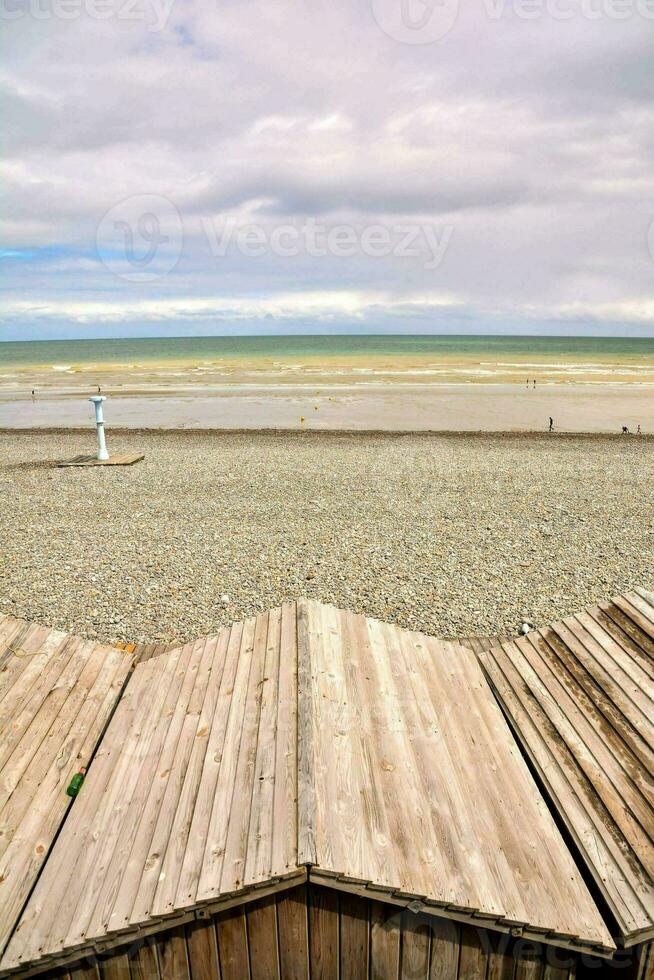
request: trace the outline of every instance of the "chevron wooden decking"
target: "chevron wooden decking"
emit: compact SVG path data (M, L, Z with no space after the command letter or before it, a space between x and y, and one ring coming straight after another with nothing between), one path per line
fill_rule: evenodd
M109 646L105 646L6 616L0 618L0 950L4 949L72 801L64 791L78 768L87 766L130 672L134 657Z
M622 941L628 945L654 937L654 594L640 589L609 602L597 605L550 627L504 643L481 655L482 663L519 739L531 759L554 806L568 828L585 863L609 907Z
M193 918L305 880L505 931L514 930L576 948L613 949L608 931L528 771L472 651L302 599L138 665L97 752L82 791L70 813L0 965L3 970L80 955Z

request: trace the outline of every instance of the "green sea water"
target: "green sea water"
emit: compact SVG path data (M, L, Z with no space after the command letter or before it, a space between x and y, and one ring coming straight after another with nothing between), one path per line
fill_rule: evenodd
M626 361L654 365L654 338L541 337L485 336L330 335L326 336L267 336L155 338L10 342L0 343L0 370L21 369L32 365L139 364L155 364L167 361L192 363L218 359L247 360L261 358L313 358L352 357L362 358L391 357L459 358L475 360L513 358L527 362L561 358L587 364Z
M654 385L654 338L641 339L576 337L331 335L327 336L277 336L153 338L0 343L0 389L8 393L25 389L82 390L99 385L115 391L127 387L138 390L214 387L240 385L342 385L527 384L527 378L542 384L589 384Z

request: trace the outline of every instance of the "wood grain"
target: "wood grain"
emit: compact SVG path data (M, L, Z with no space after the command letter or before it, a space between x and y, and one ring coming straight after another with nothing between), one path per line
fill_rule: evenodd
M66 794L66 787L77 770L87 767L130 673L134 657L114 648L79 639L9 617L0 617L0 830L0 952L4 950L27 897L33 887L72 801ZM87 790L86 784L81 791L82 798Z
M218 930L255 954L246 970L306 976L311 958L324 976L426 969L445 978L452 967L443 934L417 927L425 913L448 915L588 949L611 948L611 939L480 669L476 641L468 649L305 599L272 610L165 653L147 655L137 665L97 751L92 769L13 933L0 969L57 960L70 949L94 952L212 911L255 901L241 918L219 919ZM37 760L34 747L69 728L86 753L94 744L91 716L100 697L107 710L114 704L107 686L129 655L0 619L0 640L28 653L8 659L0 683L11 726L0 750L6 762L8 811L21 830L35 821L30 800L42 799L57 764L52 744ZM616 630L623 630L626 606L618 611L610 641L597 638L597 620L579 617L564 636L572 647L587 635L596 675L579 687L586 699L616 647ZM380 901L386 896L409 906L403 954L394 926L385 932L361 897L369 887ZM647 718L635 725L640 743L625 744L621 760L609 758L599 736L587 733L594 753L616 780L621 768L644 759ZM617 793L607 793L602 804L625 829L646 818L648 802L644 781L626 799L626 815L618 815ZM636 721L648 686L643 658L620 675L631 686L629 711ZM569 706L572 694L549 675L543 699L551 716ZM341 914L336 914L333 893L306 906L306 879L339 887ZM629 644L645 619L644 600L638 595L628 607L634 615ZM243 954L228 948L226 970L244 969ZM165 954L183 972L180 939ZM52 723L41 715L46 694L56 710ZM524 660L532 671L537 648L531 641ZM578 707L573 724L586 724ZM23 796L11 790L23 780ZM260 897L279 891L279 901Z
M550 800L575 841L582 859L618 923L621 940L629 945L654 936L654 594L641 589L589 609L521 639L503 643L479 655L484 668L516 734L541 779Z

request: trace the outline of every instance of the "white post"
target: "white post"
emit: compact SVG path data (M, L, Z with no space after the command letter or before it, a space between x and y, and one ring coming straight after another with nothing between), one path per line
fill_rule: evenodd
M105 396L93 396L88 399L93 403L95 408L95 416L98 444L97 460L107 460L109 456L106 445L104 430L104 423L102 407L102 403L106 400Z

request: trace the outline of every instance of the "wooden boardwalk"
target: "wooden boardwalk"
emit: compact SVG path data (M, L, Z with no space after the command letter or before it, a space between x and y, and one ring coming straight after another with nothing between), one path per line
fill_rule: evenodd
M483 666L546 790L574 840L582 858L611 910L626 945L654 937L654 594L640 589L607 603L596 605L555 625L501 645L481 655Z
M309 879L318 883L501 930L519 929L527 936L578 948L613 949L611 938L532 779L472 651L303 599L138 664L97 752L85 784L63 828L0 965L3 970L38 961L53 963L192 919L198 910L215 911Z
M87 766L118 699L133 664L133 657L112 647L74 638L60 631L44 628L8 616L0 618L0 949L4 949L72 801L65 791L75 771Z
M497 645L510 637L499 636L497 637L489 636L471 636L473 637L455 638L451 638L447 641L458 646L462 646L477 654L481 654Z
M137 663L143 662L151 658L171 651L179 647L181 643L128 643L120 642L115 645L121 649L134 654ZM508 637L475 636L462 638L452 638L446 641L470 650L476 653L481 653L499 644Z
M128 453L130 454L114 455L105 460L99 460L96 455L90 454L82 454L68 460L64 460L57 463L57 466L62 467L119 466L130 466L144 459L144 454L134 453Z
M122 649L134 655L136 663L142 663L152 658L171 651L178 648L182 644L176 643L126 643L120 642L116 644L117 648Z

